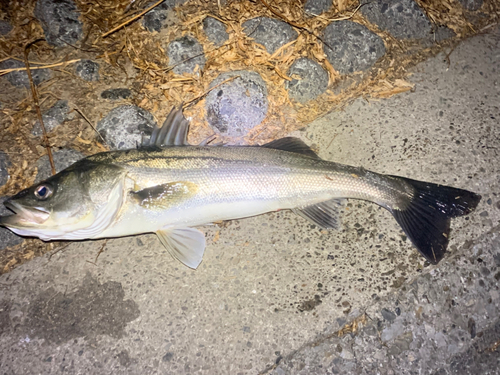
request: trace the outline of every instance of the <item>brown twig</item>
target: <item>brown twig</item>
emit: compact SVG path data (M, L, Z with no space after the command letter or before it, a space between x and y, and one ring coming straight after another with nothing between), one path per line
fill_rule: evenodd
M72 60L63 62L39 66L29 67L30 70L34 70L50 68L56 67L73 63L80 61L82 59L76 59ZM28 70L28 68L26 67L20 67L18 68L1 69L0 72L0 76L16 71L21 71ZM26 60L23 60L25 63L26 65Z
M107 243L107 239L105 239L103 244L100 249L97 255L96 256L94 264L96 264L99 256L104 250L105 247Z
M133 17L126 21L109 31L102 35L103 38L111 34L125 26L139 18L143 15L151 10L163 2L165 0L160 0L154 4L150 7Z
M56 174L55 166L49 141L48 142L47 132L44 125L40 108L38 96L35 85L33 81L29 63L28 58L29 51L29 47L41 39L37 39L27 44L24 49L24 61L26 66L26 70L30 84L34 104L37 114L38 120L39 120L43 135L43 144L47 151L48 156L51 168L52 174Z

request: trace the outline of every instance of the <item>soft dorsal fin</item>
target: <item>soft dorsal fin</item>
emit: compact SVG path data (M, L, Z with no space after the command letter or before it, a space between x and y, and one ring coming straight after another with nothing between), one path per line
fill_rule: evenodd
M189 125L189 123L182 114L182 106L177 110L174 106L161 127L162 128L155 127L149 140L143 140L141 147L155 146L159 147L168 146L179 146L188 145L187 140L187 136Z
M262 147L281 150L290 152L297 153L308 156L314 158L318 158L315 152L304 142L301 139L293 137L286 137L268 143L261 146Z

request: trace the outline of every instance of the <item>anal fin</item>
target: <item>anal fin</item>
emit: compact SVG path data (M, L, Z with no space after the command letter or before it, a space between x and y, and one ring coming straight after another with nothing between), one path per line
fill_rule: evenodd
M161 242L173 257L177 259L190 268L195 269L198 267L202 260L206 244L205 239L205 235L197 229L187 227L183 228L177 228L168 228L162 229L156 232Z
M337 199L333 199L327 201L305 207L301 207L293 209L294 212L302 217L311 221L317 225L325 229L338 229L340 226L339 212L344 200Z

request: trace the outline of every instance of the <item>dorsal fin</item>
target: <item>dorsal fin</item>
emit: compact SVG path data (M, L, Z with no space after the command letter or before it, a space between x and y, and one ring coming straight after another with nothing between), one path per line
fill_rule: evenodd
M293 137L286 137L268 143L261 146L262 147L281 150L291 152L297 153L311 157L318 158L315 152L305 143L301 139Z
M182 106L177 109L173 107L163 124L161 128L155 127L149 139L142 142L142 147L155 146L159 147L168 146L179 146L188 145L187 140L187 136L189 125L189 123L182 114Z

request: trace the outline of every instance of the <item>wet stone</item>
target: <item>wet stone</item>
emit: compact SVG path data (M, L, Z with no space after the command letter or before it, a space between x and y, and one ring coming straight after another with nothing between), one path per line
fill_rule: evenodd
M15 71L5 74L5 76L12 85L19 87L30 87L29 77L25 71ZM33 81L35 85L37 85L44 81L49 80L52 76L52 72L48 69L37 69L31 71ZM0 63L0 69L23 68L26 66L23 62L16 60L10 59ZM31 64L29 66L35 66L37 65Z
M342 74L348 74L353 72L366 70L372 66L379 58L385 54L385 46L382 39L362 25L347 20L332 22L326 27L324 33L324 39L327 45L323 46L328 59L335 69Z
M484 0L459 0L459 1L465 9L469 10L470 11L475 11L482 7L483 1Z
M251 38L252 38L258 43L263 45L270 54L274 53L279 48L297 38L298 36L297 32L287 23L272 18L258 17L257 18L251 19L243 23L244 32Z
M293 78L292 81L286 81L286 87L289 92L290 97L299 102L304 103L310 100L314 99L325 91L328 85L328 73L315 61L305 58L300 58L293 63L288 72L288 75Z
M8 21L4 20L0 20L0 35L6 35L11 31L13 27L12 26Z
M206 106L208 121L212 128L223 135L234 137L239 137L244 136L253 128L262 122L266 115L268 107L267 90L265 83L258 73L247 71L235 71L222 74L212 82L210 86L213 87L230 78L236 76L240 76L214 89L207 95Z
M24 238L15 234L6 228L0 226L0 250L9 247L14 246L22 242ZM13 214L13 213L5 207L3 203L9 197L3 196L5 197L0 197L0 216L5 216ZM0 332L2 332L1 327L0 328Z
M368 3L360 9L361 13L372 23L376 24L382 30L387 31L395 37L405 39L418 39L428 37L431 31L431 23L423 11L414 0L376 0Z
M202 46L195 38L186 35L186 36L180 38L173 41L168 45L167 52L170 66L174 66L173 70L175 74L193 73L197 64L201 70L204 66L206 61Z
M81 78L86 81L99 81L99 65L98 63L88 59L85 59L80 61L75 64L75 71L77 75Z
M65 100L59 100L55 105L42 114L42 118L46 132L51 132L54 128L70 118L69 109L68 102ZM41 136L43 133L41 126L38 120L37 120L32 130L32 134L36 136Z
M153 129L156 123L152 115L147 111L139 107L132 105L122 105L111 110L97 125L97 129L108 145L113 149L129 149L134 148L141 143L143 135L151 135Z
M307 1L304 7L305 12L310 14L313 15L319 15L324 12L330 9L332 5L332 1L330 0L307 0Z
M56 172L59 172L68 167L77 161L83 158L85 156L78 151L71 149L62 149L58 151L52 152ZM39 182L48 178L52 175L51 167L48 155L45 155L37 161L37 166L38 172L35 179L35 183Z
M106 99L113 100L117 100L129 98L132 94L130 89L125 88L118 88L114 89L110 89L104 90L101 94L101 98Z
M8 168L9 168L11 164L9 158L7 154L1 151L0 152L0 187L1 187L6 184L9 178Z
M220 46L226 41L227 41L229 37L224 24L218 20L214 18L210 17L206 17L203 21L203 29L209 40L215 44L215 45Z
M70 44L75 45L83 36L83 25L79 20L80 14L74 2L70 0L38 0L36 4L34 14L37 19L41 22L47 42L52 45L64 47Z

